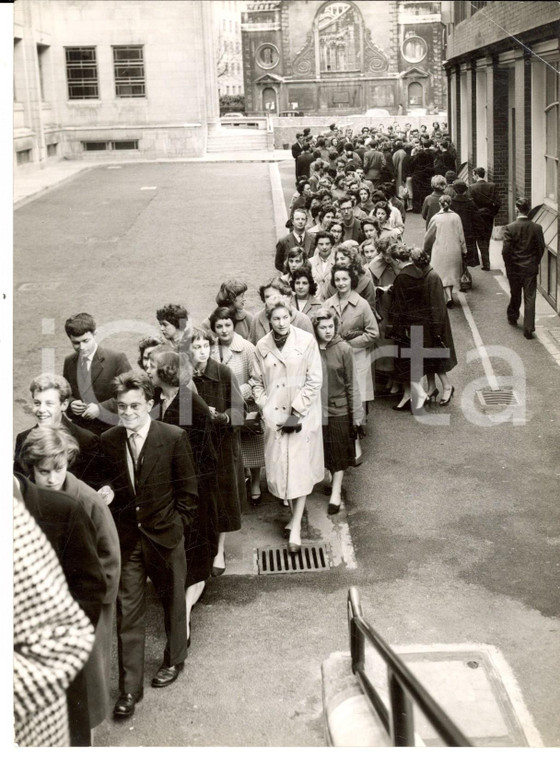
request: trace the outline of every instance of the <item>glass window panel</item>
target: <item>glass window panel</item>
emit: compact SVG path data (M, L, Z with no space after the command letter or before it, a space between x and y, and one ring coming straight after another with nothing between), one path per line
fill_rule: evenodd
M558 70L559 62L555 61L546 66L546 106L558 101L558 81L559 77L554 69Z
M557 282L557 261L555 256L549 251L548 253L549 267L549 288L548 292L551 297L555 299L556 298ZM545 256L547 255L545 252Z
M552 106L546 113L546 154L549 156L553 156L557 157L558 145L557 147L558 131L558 122L559 110L558 106Z
M546 158L546 186L545 190L547 198L555 202L556 203L558 162L556 159Z

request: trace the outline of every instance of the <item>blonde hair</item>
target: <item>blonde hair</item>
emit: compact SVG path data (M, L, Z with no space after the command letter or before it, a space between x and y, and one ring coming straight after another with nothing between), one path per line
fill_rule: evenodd
M29 475L33 475L33 468L44 462L51 462L55 468L60 468L65 465L71 466L79 452L79 445L73 436L63 427L37 427L30 431L24 442L19 455L19 461L24 471Z

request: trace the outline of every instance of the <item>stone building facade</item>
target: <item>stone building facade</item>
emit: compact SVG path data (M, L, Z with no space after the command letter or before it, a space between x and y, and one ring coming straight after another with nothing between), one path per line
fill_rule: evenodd
M551 304L560 312L560 268L558 254L558 206L560 194L558 165L560 152L560 44L560 6L556 2L443 2L442 18L446 25L447 40L445 69L447 73L449 93L448 120L460 159L467 166L470 181L474 167L483 166L500 191L502 203L496 224L504 224L515 219L515 199L521 196L530 198L533 209L533 218L543 226L547 250L541 264L538 287Z
M14 6L14 164L17 171L29 162L34 164L65 158L119 160L142 157L148 158L197 156L205 154L208 133L219 121L218 93L210 3L194 0L19 0Z
M442 31L439 2L391 1L336 2L289 0L278 0L274 2L251 2L243 17L242 29L246 108L248 114L299 112L305 115L356 114L374 108L384 109L390 114L440 111L446 108L445 82L442 70Z

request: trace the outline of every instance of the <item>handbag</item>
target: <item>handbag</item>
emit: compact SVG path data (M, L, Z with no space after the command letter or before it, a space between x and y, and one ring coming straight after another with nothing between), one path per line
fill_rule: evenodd
M463 271L460 278L459 285L459 290L462 292L466 292L472 289L472 276L469 271L467 266L463 263Z

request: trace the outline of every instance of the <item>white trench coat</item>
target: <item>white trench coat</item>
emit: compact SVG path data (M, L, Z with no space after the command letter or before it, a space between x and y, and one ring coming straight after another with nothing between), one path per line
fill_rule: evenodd
M314 336L292 325L286 343L281 351L276 347L272 331L258 341L252 371L255 400L262 414L265 430L264 435L266 474L269 491L278 498L291 499L310 494L315 484L324 478L321 405L322 367L318 346ZM277 426L283 425L292 408L303 415L301 431L287 434L280 431Z

